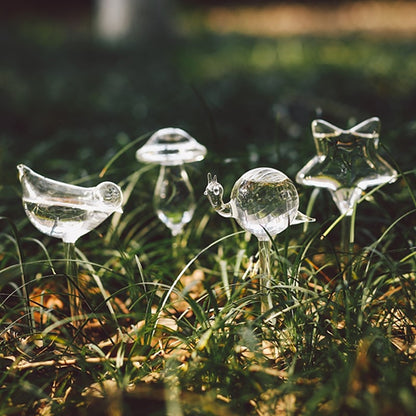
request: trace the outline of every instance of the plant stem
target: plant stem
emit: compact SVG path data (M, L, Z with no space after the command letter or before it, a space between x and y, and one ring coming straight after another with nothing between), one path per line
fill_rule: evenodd
M82 314L79 294L78 287L78 268L76 260L75 251L75 244L73 243L64 242L64 249L66 265L66 271L68 286L68 290L70 313L72 318L76 318L73 322L74 327L79 327L79 318Z

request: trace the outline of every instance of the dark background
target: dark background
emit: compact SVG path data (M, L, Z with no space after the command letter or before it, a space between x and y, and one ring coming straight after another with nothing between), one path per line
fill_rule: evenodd
M172 30L158 37L155 32L114 42L101 41L94 32L94 2L58 3L50 1L30 2L8 2L2 9L0 35L2 58L0 62L0 171L5 201L18 195L15 166L22 162L51 177L73 181L82 178L95 178L112 156L137 137L167 126L183 127L209 149L207 159L195 168L203 191L205 171L209 169L229 177L230 182L247 168L261 165L274 166L292 176L316 153L309 128L311 121L318 116L344 128L373 116L379 116L382 122L381 142L403 170L414 168L415 153L414 138L416 127L414 112L416 97L414 35L371 32L338 33L336 26L330 35L318 33L269 36L231 32L217 33L203 22L214 2L184 0L175 2L175 13L171 17ZM138 167L133 151L129 151L112 168L112 179L120 180ZM192 29L183 29L187 22L192 22ZM330 7L329 3L319 2L320 7ZM231 2L236 5L249 2ZM250 2L257 5L266 2Z

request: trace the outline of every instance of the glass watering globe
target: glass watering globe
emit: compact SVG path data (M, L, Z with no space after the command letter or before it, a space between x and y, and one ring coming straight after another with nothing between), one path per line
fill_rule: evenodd
M160 165L160 170L156 185L154 192L154 207L159 219L169 228L174 238L180 235L183 231L184 226L191 221L195 208L195 199L193 189L184 166L187 163L195 162L203 160L207 152L206 148L200 144L184 130L177 128L164 128L154 133L150 138L136 153L136 158L141 162L152 163Z
M271 239L291 225L309 222L314 220L298 211L299 199L295 185L285 174L273 168L262 167L250 170L238 179L232 188L230 201L224 204L223 197L224 189L215 176L208 175L208 183L205 192L212 206L221 216L234 218L241 227L257 237L259 248L259 260L261 307L262 314L273 308L270 292L271 281L270 262Z
M40 231L45 234L62 240L64 244L66 263L66 273L69 278L68 283L70 311L72 317L81 315L78 290L78 279L75 254L75 242L82 236L95 228L114 212L122 212L121 206L123 199L121 189L115 184L111 182L104 182L94 187L81 187L53 180L40 175L21 163L17 167L22 189L22 200L26 214L33 225Z
M296 177L297 182L304 185L328 189L341 214L345 216L343 224L342 251L347 254L353 241L352 234L353 226L351 219L354 209L363 192L368 188L387 183L393 183L397 177L397 173L378 153L380 122L379 118L374 117L364 121L348 130L341 129L323 120L314 120L311 125L317 153L298 173Z

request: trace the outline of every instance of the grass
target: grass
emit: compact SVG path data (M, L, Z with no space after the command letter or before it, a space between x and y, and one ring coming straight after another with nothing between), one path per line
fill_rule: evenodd
M87 41L40 37L38 27L29 39L18 32L13 40L0 36L5 56L0 67L0 78L7 81L2 90L1 174L0 341L0 414L134 414L139 406L145 414L162 415L309 415L411 415L415 407L415 183L413 139L414 55L411 41L366 39L356 36L336 39L302 38L271 39L207 34L180 39L158 54L144 45L126 45L116 48ZM355 244L349 269L352 280L344 282L340 249L340 224L320 238L339 218L327 192L320 192L310 210L317 223L289 228L274 240L272 255L272 311L261 314L257 274L257 241L240 230L234 222L216 215L202 195L208 170L217 174L228 196L233 182L252 166L275 166L292 177L314 153L309 124L317 114L341 126L378 114L383 123L381 140L401 172L400 181L370 192L357 208ZM86 185L109 179L121 183L126 199L123 215L112 218L77 242L81 300L85 316L81 330L86 341L73 335L66 289L65 261L62 244L38 233L25 219L14 165L22 162L53 178ZM152 191L158 169L137 164L132 153L153 130L169 125L183 127L209 148L207 160L190 167L189 173L199 199L196 213L182 238L180 256L173 259L170 233L157 219L152 208ZM312 190L299 188L304 212ZM278 353L270 356L263 348L267 343ZM28 306L36 327L29 329Z

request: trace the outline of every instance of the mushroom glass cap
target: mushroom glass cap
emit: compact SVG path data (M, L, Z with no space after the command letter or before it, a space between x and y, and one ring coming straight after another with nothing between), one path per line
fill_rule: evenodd
M150 138L136 153L136 157L139 161L147 163L153 163L168 166L179 165L181 164L195 162L203 160L207 152L207 149L186 132L178 128L164 128L153 134Z

